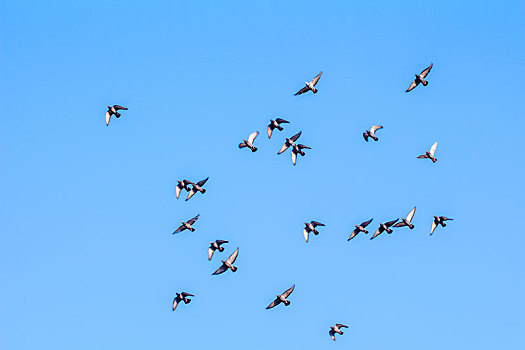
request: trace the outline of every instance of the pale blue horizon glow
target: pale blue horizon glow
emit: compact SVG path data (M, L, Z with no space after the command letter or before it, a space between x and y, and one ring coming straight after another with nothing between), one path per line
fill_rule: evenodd
M523 206L524 50L524 1L410 2L277 2L83 1L69 2L4 1L0 3L0 118L1 182L0 193L0 348L5 349L320 349L522 349L525 308ZM372 240L362 234L347 242L354 225L373 217L372 232L378 223L404 216L416 205L415 230L401 228ZM206 195L196 194L189 202L175 199L176 179L199 180L209 176ZM293 166L288 152L276 155L285 138L302 130L301 142L313 148ZM240 247L236 274L210 275L236 247ZM429 85L405 94L412 78L432 62ZM264 310L274 297L295 283L290 306ZM306 245L302 234L303 222L315 219L326 224ZM291 121L269 141L265 132L269 120L278 116ZM318 94L292 95L321 70ZM106 127L103 116L109 103L130 107ZM208 241L227 238L226 251L207 261ZM173 296L182 290L195 294L192 302L171 312ZM179 223L201 213L193 232L170 235ZM254 130L259 130L256 154L236 146ZM378 142L364 142L361 133L375 123L383 125ZM444 215L455 219L429 237L432 215ZM351 327L333 343L328 335L329 325L344 323ZM438 140L437 162L415 159Z

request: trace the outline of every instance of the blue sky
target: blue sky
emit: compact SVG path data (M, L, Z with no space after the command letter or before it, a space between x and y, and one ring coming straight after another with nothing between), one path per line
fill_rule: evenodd
M524 1L412 2L263 2L91 1L57 2L4 1L0 3L0 155L2 164L0 194L0 344L3 349L202 349L333 348L376 349L522 349L525 309L523 206L523 151ZM399 229L371 241L363 235L346 242L353 226L373 216L373 225L405 215L416 204L415 230ZM289 154L275 155L285 138L302 129L301 142L313 148L293 168ZM185 202L174 198L176 179L199 180L208 176L207 193ZM238 272L210 277L219 261L239 246ZM265 310L273 297L295 283L291 306ZM404 93L414 76L433 61L434 68L428 77L429 85ZM318 220L327 225L306 244L302 236L303 221ZM106 128L103 115L108 104L121 104L130 108ZM269 119L278 115L292 122L268 140L265 134ZM237 149L237 144L253 130L260 130L256 153ZM171 236L179 222L200 213L195 232ZM322 69L318 94L292 95ZM196 295L192 303L171 311L173 295L183 289ZM229 239L226 251L207 262L208 241ZM361 133L375 123L383 125L378 142L364 143ZM456 219L429 236L432 215L445 215ZM329 325L341 322L351 326L334 344L328 336ZM439 141L436 163L415 159L435 142Z

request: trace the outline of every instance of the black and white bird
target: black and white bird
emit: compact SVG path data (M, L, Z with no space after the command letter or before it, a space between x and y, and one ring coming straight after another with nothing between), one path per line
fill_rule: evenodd
M252 152L256 152L257 150L257 146L256 148L253 144L256 137L257 137L259 133L260 132L256 131L252 133L251 133L246 141L244 138L243 140L244 141L240 143L238 147L241 148L243 148L248 147Z
M416 207L414 207L408 214L406 218L401 218L401 221L395 224L393 227L397 227L395 228L407 226L411 229L415 228L414 227L414 226L411 222L415 213L416 209Z
M296 96L307 92L311 90L314 94L318 92L318 91L315 87L315 86L318 82L322 74L322 72L320 72L316 77L309 82L305 82L305 86L296 93L295 94Z
M211 275L218 275L223 273L230 268L232 272L235 272L238 268L232 265L235 261L237 257L239 252L239 248L237 248L230 256L226 261L222 260L221 259L222 265Z
M286 141L278 153L278 154L282 154L285 151L291 146L295 146L295 141L301 136L302 132L301 131L289 138L286 138Z
M189 180L177 180L178 183L176 187L176 198L179 199L180 195L180 194L183 189L189 192L190 190L189 186L188 188L188 183L185 182Z
M224 240L217 240L213 242L210 242L210 246L208 250L208 260L211 260L215 251L215 250L219 250L219 252L220 252L224 251L224 247L221 247L222 244L230 243L228 241Z
M447 226L446 225L445 221L452 220L454 220L453 219L445 217L446 216L434 216L433 222L432 223L430 235L432 235L437 226L440 225L443 227Z
M438 142L436 141L431 147L430 151L426 151L425 154L419 156L416 158L421 159L428 158L432 160L433 163L437 162L437 160L434 155L437 147Z
M292 161L293 165L296 165L297 157L298 154L302 156L305 156L305 151L304 153L303 149L311 149L311 148L302 144L297 144L293 146L292 147L291 155L292 157Z
M192 226L198 219L200 215L199 213L198 215L194 217L186 222L182 221L180 226L172 233L175 234L176 234L183 231L187 229L192 232L196 231L195 230Z
M278 305L282 302L285 306L289 306L291 302L286 299L289 297L289 296L293 291L295 287L295 285L291 285L293 286L280 295L276 295L276 299L269 305L265 308L268 309L270 309Z
M316 235L320 234L319 233L316 228L318 226L325 226L325 225L319 222L313 221L309 222L311 223L305 222L305 227L303 230L304 237L306 242L308 243L309 239L309 233L312 232Z
M203 187L206 182L208 181L209 177L207 177L207 178L196 183L194 183L188 180L184 180L184 184L187 185L185 186L192 185L192 187L187 196L186 201L187 201L197 192L201 192L203 195L206 191Z
M189 304L191 301L192 300L187 297L192 297L195 295L186 292L182 292L180 293L176 293L176 296L173 301L172 310L175 311L175 308L176 310L178 304L182 301L184 301L185 304Z
M283 127L279 124L288 123L290 122L281 118L277 118L276 120L270 120L270 124L268 126L268 138L270 139L272 135L273 131L273 130L277 128L279 131L283 131Z
M397 219L384 223L380 223L379 227L371 238L372 239L373 239L379 235L384 231L385 231L389 234L393 232L389 227L393 226L398 220L399 219Z
M108 110L106 113L106 125L108 126L112 115L114 115L117 117L115 118L120 118L121 114L117 111L120 110L128 110L128 108L118 105L114 105L112 106L108 106Z
M415 73L415 80L414 80L406 91L406 92L410 92L412 90L421 83L425 86L427 86L428 82L424 79L429 73L433 66L432 62L428 67L423 70L419 75Z
M334 341L336 340L335 335L335 333L342 335L344 334L341 328L347 328L349 327L343 324L336 324L335 326L331 326L330 329L329 334L332 340Z
M364 139L368 142L368 138L370 137L371 138L375 141L378 141L378 137L374 135L376 131L383 128L383 126L378 125L374 125L369 129L371 130L366 130L363 134Z
M349 241L355 237L355 236L361 232L368 234L368 232L366 229L367 226L372 222L373 218L369 220L364 222L359 225L355 225L355 228L348 239L348 241Z

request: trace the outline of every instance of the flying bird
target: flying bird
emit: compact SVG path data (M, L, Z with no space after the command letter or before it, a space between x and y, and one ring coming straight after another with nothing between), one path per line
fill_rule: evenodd
M379 235L384 231L385 231L389 234L393 232L392 229L390 229L388 228L395 224L398 220L399 219L397 219L384 223L380 223L379 227L371 238L372 239L373 239Z
M291 285L293 286L280 295L276 295L276 299L268 306L267 305L266 309L270 309L278 305L282 302L285 306L289 306L291 302L287 300L287 298L293 291L295 287L295 285Z
M428 84L428 82L424 79L428 74L432 68L433 66L432 62L431 64L418 75L419 74L415 74L415 80L414 80L406 91L406 92L410 92L412 90L421 83L425 86L429 85Z
M186 222L182 221L180 226L172 233L175 234L176 234L183 231L187 229L191 231L192 232L196 231L195 230L192 226L198 219L200 215L199 213L198 215L191 219Z
M427 158L431 159L433 163L437 162L437 160L434 156L437 146L438 142L435 142L431 147L430 151L426 151L426 153L417 157L418 159L422 159Z
M237 257L239 252L239 248L237 248L230 256L226 261L222 260L221 259L222 265L211 275L218 275L224 273L226 270L231 269L234 273L237 269L238 268L232 265L235 261Z
M184 301L185 304L189 304L191 301L192 300L187 297L192 297L195 295L186 292L182 292L180 293L176 293L176 297L174 298L173 303L172 309L174 312L178 304L182 301Z
M349 242L352 238L354 238L358 233L362 232L366 234L368 234L368 232L366 229L367 226L372 222L373 218L369 220L364 222L359 225L355 225L355 228L352 233L348 239Z
M314 79L309 82L305 82L305 84L306 86L301 89L296 93L295 92L295 96L311 91L315 94L318 90L315 87L315 86L318 82L322 74L322 72L320 72Z
M219 252L220 252L224 251L224 247L221 247L222 244L230 243L228 241L224 240L217 240L214 242L210 242L210 246L208 250L208 260L210 261L215 251L215 250L219 250Z
M282 154L285 151L291 146L295 146L295 141L301 136L302 132L301 130L300 132L296 134L289 138L286 138L286 141L284 145L283 145L278 153L278 154Z
M292 161L293 165L296 165L297 158L297 154L300 154L301 156L305 156L305 151L304 153L303 149L311 149L311 148L302 144L296 144L298 145L294 145L291 152L292 157Z
M108 106L108 110L106 113L106 125L108 126L112 115L114 115L117 117L115 118L120 118L121 114L117 111L120 110L128 110L128 108L118 105L114 105L112 106Z
M309 233L312 232L316 235L320 234L319 233L316 229L317 226L326 226L320 222L312 221L309 223L305 222L305 227L303 230L304 237L306 242L308 243L309 239Z
M252 152L256 152L257 150L257 149L253 144L254 141L257 136L258 136L259 132L257 130L249 135L248 140L243 139L243 142L239 144L239 148L241 148L248 147Z
M373 125L370 130L366 130L363 134L364 139L368 142L368 138L370 137L371 138L375 141L378 141L378 139L375 135L375 131L376 131L383 128L383 126L377 125Z
M335 333L342 335L344 334L342 330L341 332L341 328L347 328L349 327L343 324L336 324L335 326L331 326L330 329L329 334L332 340L334 341L336 340L335 335Z
M201 192L203 195L206 191L202 186L206 183L209 178L208 176L207 178L196 183L196 184L188 180L184 180L184 183L187 185L192 185L192 188L188 194L186 201L187 201L197 192Z
M279 124L288 123L289 123L289 121L279 118L275 119L277 120L270 120L270 124L268 126L268 138L270 139L272 135L273 131L273 130L277 128L279 131L283 131L283 127Z
M180 181L182 180L177 180L178 183L176 187L176 198L179 199L181 191L184 189L189 192L190 190L189 186L188 188L188 183L184 182L189 180Z
M430 236L431 235L432 235L437 226L440 225L443 227L447 226L446 225L445 221L452 220L454 220L453 219L442 216L436 217L438 216L434 216L434 219L432 223Z
M407 226L411 229L415 228L414 227L414 226L411 222L413 217L415 213L416 207L414 207L408 214L406 218L401 218L401 221L395 224L393 227L402 227Z

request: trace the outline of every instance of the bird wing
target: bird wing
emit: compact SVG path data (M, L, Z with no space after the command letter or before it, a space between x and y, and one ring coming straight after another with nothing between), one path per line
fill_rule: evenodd
M183 182L185 186L191 185L195 184L194 183L190 181L185 179L184 181L183 179Z
M310 83L314 86L317 84L322 74L322 70Z
M197 183L198 186L201 187L208 181L209 177L205 178L207 179L202 180Z
M181 191L182 191L182 189L178 184L176 187L176 198L179 199Z
M200 215L199 213L198 215L193 218L187 221L189 222L186 222L190 225L194 224L198 219Z
M182 292L181 295L185 297L192 297L195 295L186 292Z
M373 218L369 220L362 223L361 223L360 227L361 226L364 228L370 224L372 222Z
M289 123L290 122L281 118L277 118L275 121L279 124L285 123Z
M294 142L301 136L302 132L301 130L300 132L299 132L291 137L290 140L292 140Z
M295 287L295 285L292 285L289 289L285 291L282 295L285 299L292 293Z
M416 207L414 207L409 213L406 218L406 221L410 223L415 213Z
M105 115L106 123L107 127L108 126L110 121L111 115L108 110Z
M369 133L365 132L364 131L363 136L366 142L367 141L368 143L368 134Z
M445 216L441 216L441 218L443 221L452 220L454 219L446 217Z
M428 74L432 68L433 66L432 62L429 66L420 73L420 76L423 78L425 78Z
M406 226L404 222L402 221L400 222L399 222L392 226L397 228L399 227L403 227Z
M296 96L304 93L309 91L311 89L307 86L304 87L299 90L299 91L294 94Z
M349 238L348 237L348 241L349 241L355 237L359 232L359 230L355 229L354 229L351 234Z
M239 252L239 248L237 248L230 256L227 260L230 264L233 264L235 261L237 257Z
M214 250L211 246L208 250L208 259L210 262L212 258L214 253L215 249Z
M248 141L253 144L254 141L257 136L258 136L259 132L258 131L254 131L256 132L251 133L248 138Z
M211 275L218 275L223 273L229 268L224 264L223 264Z
M296 165L297 155L297 154L293 148L291 153L292 161L293 165Z
M386 228L387 227L389 227L395 224L399 219L399 218L396 219L385 223Z
M415 88L418 84L419 83L415 80L414 80L406 91L407 92L409 92Z
M176 308L178 304L178 303L182 300L177 297L179 296L175 297L173 301L172 309L174 312Z
M347 328L349 327L343 324L336 324L336 327L341 328Z
M303 149L310 149L312 148L302 144L298 144L297 147L298 148L302 150Z
M375 131L376 131L383 128L383 126L377 125L373 125L370 130L371 134L375 135Z
M273 124L269 124L268 127L268 138L270 139L272 135L274 127Z
M229 241L225 240L216 240L215 243L216 241L217 245L219 245L229 243Z
M314 227L319 226L325 226L324 224L320 223L321 222L312 221L311 223Z
M382 227L380 226L375 232L373 236L370 238L373 239L382 233L383 231Z
M243 142L241 143L237 146L241 149L245 147L247 147L247 145Z
M186 200L187 201L196 193L196 189L194 188L192 188L189 192L187 197Z
M331 329L329 330L329 334L332 340L334 341L336 340L335 336L335 332Z
M303 230L303 234L306 242L308 243L309 239L309 232L306 228L304 229Z
M282 154L285 151L290 147L290 144L287 142L286 141L284 145L283 145L278 153L278 154Z
M425 154L419 156L416 158L421 159L427 158L429 157Z
M128 108L118 105L114 105L113 108L116 110L128 110Z
M431 147L429 154L430 153L433 157L434 155L438 144L437 140Z
M176 234L186 229L187 228L183 225L179 226L173 233L174 234Z
M276 306L281 303L281 300L277 298L273 301L272 302L272 303L266 307L266 309L270 309Z
M430 235L432 235L437 226L437 223L435 219L434 219L432 223Z

